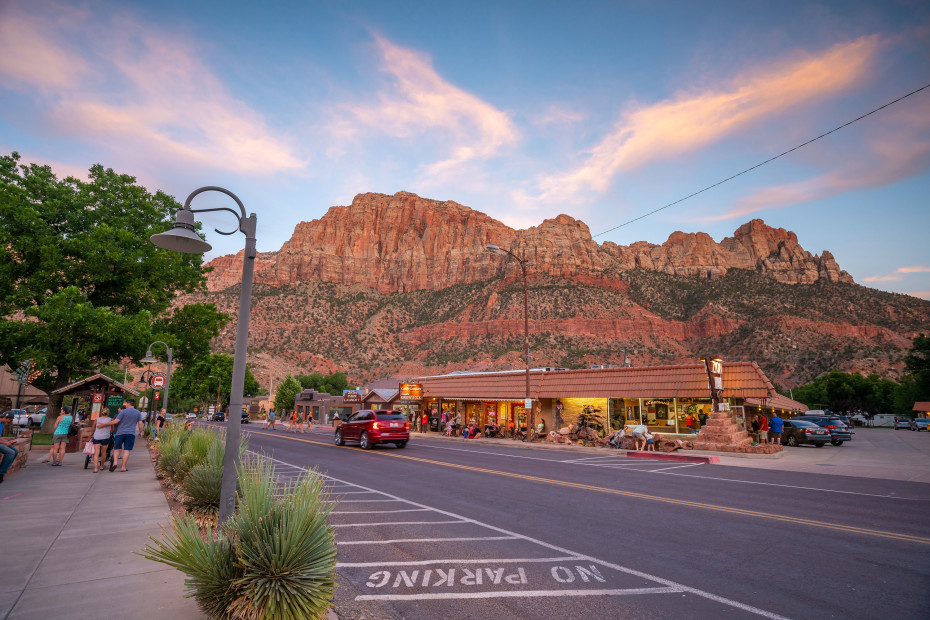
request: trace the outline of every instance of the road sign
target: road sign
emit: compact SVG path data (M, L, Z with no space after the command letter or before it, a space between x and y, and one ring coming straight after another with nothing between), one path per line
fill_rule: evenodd
M150 386L155 390L160 390L165 388L166 382L166 375L158 373L152 376L149 382Z

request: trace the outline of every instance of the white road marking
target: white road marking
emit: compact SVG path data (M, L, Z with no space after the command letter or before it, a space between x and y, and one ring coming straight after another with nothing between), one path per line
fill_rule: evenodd
M346 491L344 492L338 492L339 496L344 495L363 494L371 494L375 492L369 491Z
M406 522L400 521L368 523L340 524L332 525L330 526L336 528L353 527L378 526L399 525L424 525L447 524L451 524L466 523L458 520L447 520L445 521L410 521Z
M380 493L385 496L417 506L422 510L434 512L477 525L506 535L510 539L518 539L533 543L565 555L573 556L580 560L588 561L624 573L662 584L668 588L668 592L685 592L773 620L789 620L783 616L703 590L682 584L641 571L603 560L584 554L577 554L569 550L550 543L488 524L454 513L404 499L394 495L359 485L354 485L358 488ZM422 600L428 597L427 593L415 595L392 595L396 596L410 596ZM324 474L319 474L335 482L353 484ZM266 457L275 462L290 465L272 457ZM529 596L525 594L513 596ZM406 509L411 511L416 509Z
M391 567L398 566L420 566L436 564L489 564L512 563L540 563L553 562L576 561L580 559L576 556L567 556L565 557L535 558L481 559L448 559L413 561L375 562L341 563L337 562L336 567L341 568Z
M355 600L386 600L390 601L415 600L428 600L490 598L541 597L586 596L601 596L608 595L612 596L679 593L683 591L672 587L656 587L652 588L616 589L570 590L555 589L551 590L494 591L476 592L423 593L415 594L401 594L363 595L357 596Z
M329 514L380 514L403 513L407 512L430 511L433 509L427 508L417 508L415 509L403 509L397 510L375 511L335 511Z
M681 464L663 468L651 470L651 473L660 472L678 468L691 467L703 465L703 463L684 463L686 464Z
M390 499L375 499L367 500L361 499L363 500L333 500L339 504L352 503L366 503L389 502L406 502L406 500Z
M664 475L671 475L737 483L780 487L820 492L824 492L871 497L912 501L927 501L917 498L911 498L892 495L883 495L849 491L800 486L766 482L738 480L672 472L667 474L660 472Z
M410 542L465 542L478 541L509 540L516 539L516 536L493 536L491 537L467 537L445 538L428 538L406 539L378 540L337 542L336 545L352 545L375 544L405 543Z

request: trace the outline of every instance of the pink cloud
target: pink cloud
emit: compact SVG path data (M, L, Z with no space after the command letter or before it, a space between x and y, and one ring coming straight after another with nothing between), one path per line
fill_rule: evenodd
M499 154L503 147L518 140L518 131L509 116L486 102L446 81L437 73L426 55L394 45L383 37L376 36L376 46L382 58L382 70L394 77L393 87L380 93L378 105L373 106L363 105L350 107L350 112L361 122L389 135L399 138L407 138L429 132L440 132L449 156L428 166L427 173L434 174L445 172L472 160L485 159Z
M576 201L587 194L606 192L617 174L634 169L652 161L672 158L710 144L762 119L812 99L832 95L855 84L862 79L879 46L877 36L866 36L847 43L836 45L819 54L805 54L772 67L753 67L726 86L702 92L681 93L673 98L650 105L634 107L623 114L611 133L592 149L583 165L570 172L540 177L539 182L542 200Z
M60 7L52 7L47 14L10 10L0 24L2 39L11 34L14 43L12 55L0 55L0 75L44 95L36 98L58 130L125 152L143 152L176 162L193 162L241 173L266 173L302 168L305 164L287 141L275 135L258 113L231 95L217 77L198 58L197 50L183 40L161 33L125 14L110 18L107 23L93 21L89 15L75 11L68 20L54 14Z
M862 281L869 282L897 281L902 280L902 274L923 273L930 273L930 267L926 266L911 266L896 269L892 274L866 277Z
M907 292L903 293L905 294L919 298L928 299L930 299L930 291L926 291L922 292Z

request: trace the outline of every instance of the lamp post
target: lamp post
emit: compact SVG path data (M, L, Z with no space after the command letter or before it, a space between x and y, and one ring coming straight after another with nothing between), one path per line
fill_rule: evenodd
M159 361L152 355L152 345L157 344L161 344L166 348L167 354L167 375L165 385L165 396L162 404L167 412L173 359L172 354L172 349L165 343L161 341L155 341L149 345L145 357L140 361L143 363L150 364Z
M508 250L499 247L493 244L487 244L486 249L490 252L504 252L519 263L522 271L522 278L524 297L524 346L526 370L526 379L525 390L527 402L531 400L530 379L530 359L528 319L527 267L525 258L520 258ZM527 413L528 432L535 427L534 414L532 404Z
M231 235L238 230L246 236L243 264L237 331L235 346L233 370L230 389L230 411L240 411L242 405L245 374L253 276L256 251L256 217L254 213L247 216L242 202L235 194L221 187L206 186L195 190L188 196L183 207L177 211L174 227L169 231L150 236L151 243L166 249L180 252L201 254L210 250L212 246L206 242L195 232L194 213L218 211L228 211L238 218L238 229L227 231L215 230L218 234ZM235 508L239 454L241 416L232 416L228 419L219 511L219 524L224 523L233 513ZM193 198L206 191L217 191L230 197L237 203L238 211L225 207L193 209L189 206Z

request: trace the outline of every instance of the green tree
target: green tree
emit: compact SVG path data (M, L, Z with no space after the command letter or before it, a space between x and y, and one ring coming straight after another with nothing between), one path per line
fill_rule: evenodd
M341 395L345 389L349 389L349 385L346 373L337 372L327 375L323 375L320 373L313 373L309 375L300 375L296 377L303 389L312 389L322 393L326 393L334 395Z
M201 256L164 251L148 242L150 235L170 229L179 203L163 192L150 193L133 178L96 165L91 168L87 182L71 177L59 181L47 165L20 165L17 152L7 156L0 156L0 318L0 362L15 367L25 359L32 359L42 374L35 385L49 391L66 385L101 366L128 358L137 361L160 332L154 327L179 293L190 293L202 288L205 281ZM45 426L48 431L60 406L60 398L52 398ZM204 312L192 311L181 314L203 317ZM202 337L187 331L185 338Z
M227 354L209 354L181 367L172 375L171 392L181 400L189 399L198 402L204 410L212 403L218 403L222 408L229 404L234 357ZM246 368L243 392L245 396L256 395L259 391L259 384L248 366Z
M906 410L911 411L915 401L930 401L930 339L922 333L912 340L911 353L904 358L906 374L913 378L913 401L907 406Z
M304 389L298 381L289 373L283 382L277 388L273 404L276 410L280 410L291 411L295 405L296 395Z

